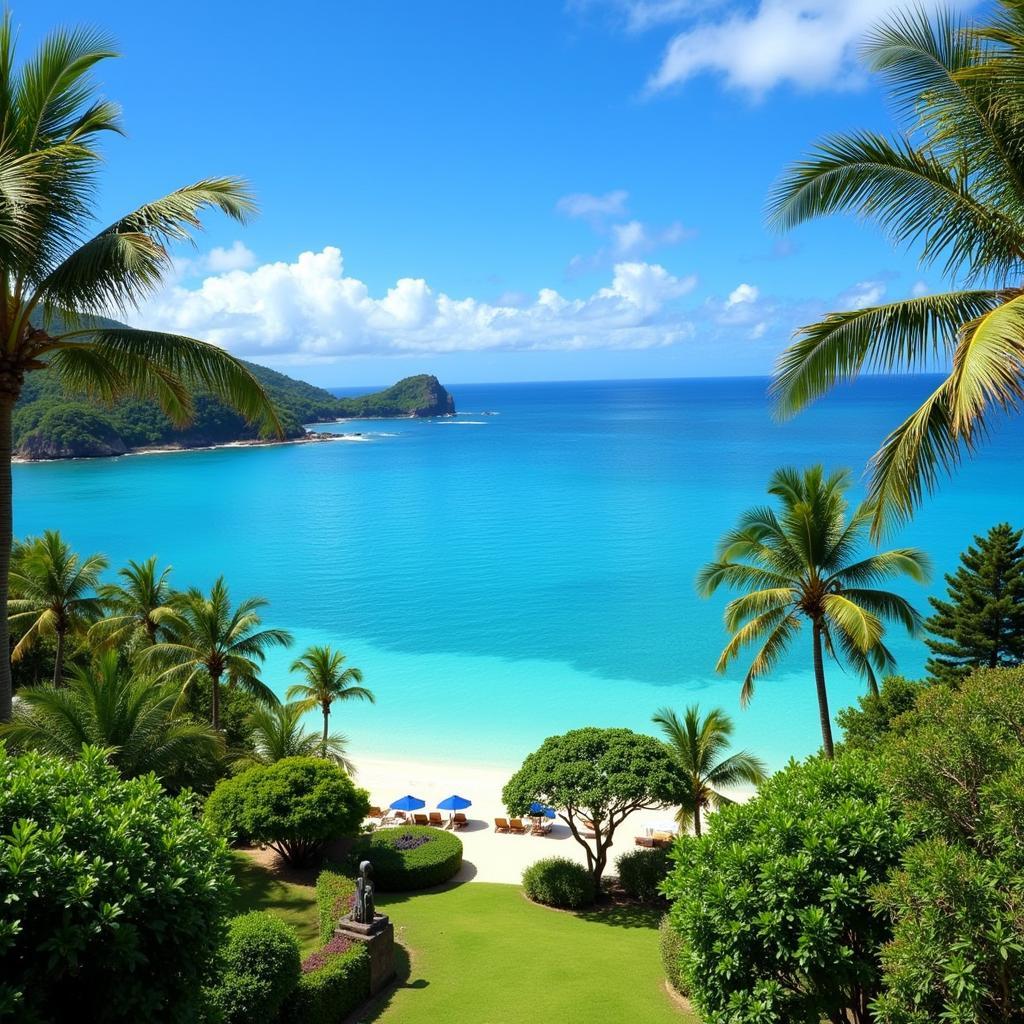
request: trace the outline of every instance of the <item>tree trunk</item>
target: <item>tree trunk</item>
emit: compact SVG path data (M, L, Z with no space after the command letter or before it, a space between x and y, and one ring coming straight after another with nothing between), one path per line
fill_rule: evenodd
M826 755L830 760L834 758L834 751L832 733L823 663L821 631L820 623L815 622L813 629L813 641L814 669L824 750Z
M216 731L220 731L220 673L211 673L212 686L211 703L211 720L212 728Z
M695 801L694 808L694 828L695 836L699 838L702 834L701 825L701 803L699 799Z
M8 609L10 558L13 539L11 458L12 454L12 413L16 395L0 395L0 721L9 721L12 714L12 682Z
M54 687L59 687L63 685L63 674L64 654L65 632L64 628L58 628L56 632L56 641L54 662L53 681Z
M322 744L325 757L327 747L330 709L330 705L327 701L322 703L323 723Z

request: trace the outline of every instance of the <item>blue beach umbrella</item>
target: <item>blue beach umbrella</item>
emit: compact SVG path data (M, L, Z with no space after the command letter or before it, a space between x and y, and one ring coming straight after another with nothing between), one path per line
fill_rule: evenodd
M439 803L436 807L440 810L459 811L467 809L472 805L471 801L458 795L452 795Z
M406 795L396 800L390 804L390 808L394 810L411 811L422 809L425 805L425 801L410 795Z
M538 802L532 802L528 811L530 816L538 817L542 816L551 819L556 818L556 813L554 809Z

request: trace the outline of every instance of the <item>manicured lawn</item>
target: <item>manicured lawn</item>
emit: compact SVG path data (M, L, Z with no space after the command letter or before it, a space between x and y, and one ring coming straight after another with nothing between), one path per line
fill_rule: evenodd
M303 954L314 951L319 945L318 913L316 906L314 889L310 886L289 883L275 878L245 855L236 852L234 856L236 880L241 890L235 901L234 913L243 913L254 909L270 911L279 916L294 928L299 938Z

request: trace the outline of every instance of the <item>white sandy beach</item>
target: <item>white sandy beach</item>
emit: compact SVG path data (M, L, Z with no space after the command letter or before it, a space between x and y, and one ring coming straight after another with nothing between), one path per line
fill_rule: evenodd
M454 761L447 765L422 761L385 759L355 755L357 784L369 791L372 804L385 808L398 797L410 794L426 801L422 814L434 810L440 801L454 793L472 800L472 807L465 812L470 822L468 827L457 833L464 843L463 879L490 882L519 883L524 868L542 857L560 855L586 864L586 855L562 819L555 819L550 834L544 837L495 833L494 817L507 815L501 800L502 787L519 765L511 765L505 769L494 766L476 766ZM614 844L609 853L609 872L613 871L615 858L624 851L635 849L634 837L643 834L645 828L672 821L674 809L635 812L617 831ZM738 800L745 794L734 794Z

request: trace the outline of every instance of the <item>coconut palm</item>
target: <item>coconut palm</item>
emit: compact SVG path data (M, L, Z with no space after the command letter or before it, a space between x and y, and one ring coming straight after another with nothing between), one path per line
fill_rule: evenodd
M734 802L720 790L744 783L758 785L767 777L764 762L746 750L726 755L733 730L733 722L721 708L715 708L703 719L698 705L686 707L682 720L673 709L661 708L651 720L660 727L680 773L680 786L683 796L676 820L683 829L688 829L692 823L696 836L702 834L702 813Z
M99 63L116 55L107 39L91 30L57 30L43 40L34 56L19 63L10 13L0 19L0 274L0 650L7 649L9 559L12 540L12 414L27 373L54 373L66 388L107 400L126 395L155 399L174 423L185 424L192 414L191 391L200 387L216 394L266 430L280 431L280 424L266 395L246 367L219 347L189 338L122 326L98 317L105 311L132 308L159 286L171 265L168 244L190 236L205 209L216 209L241 222L255 210L251 194L243 182L233 178L206 178L142 206L104 227L94 220L103 138L122 131L117 105L99 97L91 74ZM0 659L0 721L11 713L11 679L8 659Z
M883 640L885 620L899 622L914 636L921 626L920 616L904 597L873 586L902 575L923 583L930 573L927 556L915 548L902 548L861 556L861 547L874 511L869 501L858 505L850 515L846 495L850 482L847 470L826 475L820 465L803 471L781 468L772 475L767 491L779 500L779 513L768 506L748 510L719 543L717 559L700 570L697 589L707 598L723 585L743 593L725 606L725 624L732 636L718 660L717 669L723 673L743 648L754 643L760 646L746 674L740 696L745 706L753 696L756 680L769 672L791 645L805 621L811 626L813 662L823 743L828 758L834 755L823 658L824 653L837 658L841 654L860 673L867 662L877 671L891 671L895 666Z
M20 660L42 636L55 639L53 686L60 686L63 681L66 642L71 635L82 631L102 613L102 605L96 593L100 575L108 564L104 555L94 554L83 558L74 552L57 531L46 531L41 537L29 539L17 546L12 555L10 578L12 597L8 602L10 627L21 636L10 655L14 661Z
M297 700L302 711L320 708L323 718L323 743L327 743L329 731L329 718L333 703L351 700L365 700L375 704L375 695L368 689L361 686L363 675L360 669L355 667L343 667L347 656L327 646L314 646L308 648L291 666L291 671L303 673L306 682L292 685L287 692L288 700Z
M101 647L121 647L133 641L152 646L161 635L161 623L173 613L170 603L173 593L169 582L171 567L158 569L157 560L154 556L141 563L131 560L117 574L123 582L102 585L97 589L106 615L92 626L89 633L90 641Z
M0 727L0 737L17 749L34 749L73 760L81 754L83 744L100 747L126 779L154 771L171 788L194 780L195 772L216 762L223 754L222 740L210 727L174 711L178 692L172 687L154 685L150 679L135 674L115 651L106 651L93 664L72 669L67 687L29 687L19 690L12 721Z
M263 597L251 597L233 608L227 584L221 576L215 581L208 597L195 587L174 596L171 604L172 612L161 621L169 636L140 652L140 664L154 668L158 682L175 682L179 687L182 701L187 698L190 688L200 681L211 686L211 724L215 730L220 730L220 688L222 680L244 689L267 704L277 704L277 696L259 679L259 667L270 648L290 646L292 639L288 632L278 629L260 629L262 621L259 613L268 603Z
M271 763L289 757L303 756L307 757L316 756L325 757L337 763L351 774L355 773L353 766L347 755L348 738L336 732L324 738L304 728L302 722L305 709L295 702L257 708L248 718L254 750L253 760L259 763Z
M771 200L771 219L782 229L841 211L873 221L897 244L917 247L922 263L963 281L962 288L832 314L802 329L779 361L773 388L781 414L793 414L840 382L854 378L865 368L877 371L950 368L947 377L907 420L892 432L872 460L870 494L876 503L871 529L876 537L888 522L906 519L943 473L949 473L986 435L986 423L996 409L1018 410L1024 397L1024 133L1024 6L1014 0L1003 0L992 23L970 31L950 13L929 18L921 9L893 17L871 35L864 50L869 66L884 75L901 116L900 131L892 137L866 132L830 136L785 175Z

